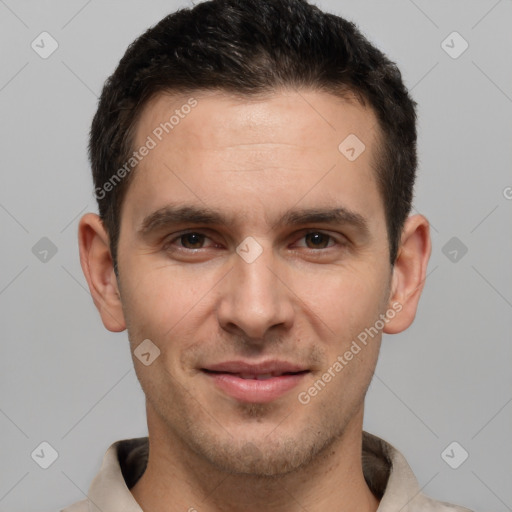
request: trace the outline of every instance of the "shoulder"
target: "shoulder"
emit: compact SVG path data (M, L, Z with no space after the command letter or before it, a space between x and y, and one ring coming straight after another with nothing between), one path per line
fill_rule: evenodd
M402 454L392 445L386 441L363 430L363 472L368 485L375 495L381 498L380 505L377 512L473 512L469 509L433 499L423 493L411 468Z
M425 495L421 494L411 503L411 506L407 508L407 512L474 512L469 509L464 507L452 504L447 502L435 500Z
M65 508L60 510L59 512L90 512L89 505L89 501L87 500L83 500L78 502L77 502Z

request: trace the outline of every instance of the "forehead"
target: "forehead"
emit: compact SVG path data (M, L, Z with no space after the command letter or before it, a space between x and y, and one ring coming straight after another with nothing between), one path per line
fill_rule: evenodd
M142 112L136 127L134 142L134 150L149 144L153 147L138 164L125 201L130 203L128 196L136 196L136 204L131 203L140 215L147 215L149 210L164 207L166 202L184 201L207 202L209 206L247 212L267 200L279 200L287 210L303 196L302 206L326 206L315 203L336 200L339 191L350 204L341 205L353 210L365 203L379 203L374 174L378 134L378 125L372 110L364 107L354 98L345 99L322 92L284 90L258 98L233 96L227 93L204 91L188 94L160 94L151 99ZM248 202L239 201L243 195Z
M337 150L340 142L352 132L370 144L377 130L377 122L372 110L362 106L355 96L347 93L346 97L339 97L328 93L312 91L295 91L285 89L256 97L231 95L227 92L203 91L187 94L159 93L147 103L140 116L135 133L135 145L143 144L149 134L160 142L169 143L172 137L177 147L182 138L199 149L208 150L229 147L252 150L254 148L244 148L243 144L287 144L320 151Z

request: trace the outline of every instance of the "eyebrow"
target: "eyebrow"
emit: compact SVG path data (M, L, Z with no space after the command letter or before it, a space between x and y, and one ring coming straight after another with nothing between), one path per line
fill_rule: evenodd
M236 216L232 214L227 215L221 212L206 207L193 205L167 205L146 216L137 232L143 237L147 237L152 233L171 226L181 224L198 224L211 226L228 225L233 224ZM364 216L345 207L339 206L332 208L307 208L288 210L272 227L288 225L295 226L314 223L348 225L353 227L366 237L370 234L368 223Z

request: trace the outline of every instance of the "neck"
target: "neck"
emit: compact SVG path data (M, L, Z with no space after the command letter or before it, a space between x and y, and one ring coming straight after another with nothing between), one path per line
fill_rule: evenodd
M143 510L161 511L169 510L169 504L173 506L172 510L207 512L233 512L243 510L247 512L265 511L272 512L294 512L306 510L316 512L333 509L343 512L376 512L379 501L368 488L363 475L361 457L363 408L347 427L341 437L325 449L307 466L283 475L269 477L241 474L230 474L224 472L193 452L162 426L148 411L149 445L149 456L146 471L130 491Z

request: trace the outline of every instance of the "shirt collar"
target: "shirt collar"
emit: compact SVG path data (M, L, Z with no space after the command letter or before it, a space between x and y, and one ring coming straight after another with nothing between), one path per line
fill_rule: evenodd
M136 482L146 468L149 445L147 437L142 437L118 441L111 445L105 454L101 468L90 487L88 497L89 512L143 512L129 490ZM364 476L368 485L381 501L377 512L410 512L427 499L420 491L416 478L407 462L400 452L390 444L376 436L363 431L363 444L362 459Z

